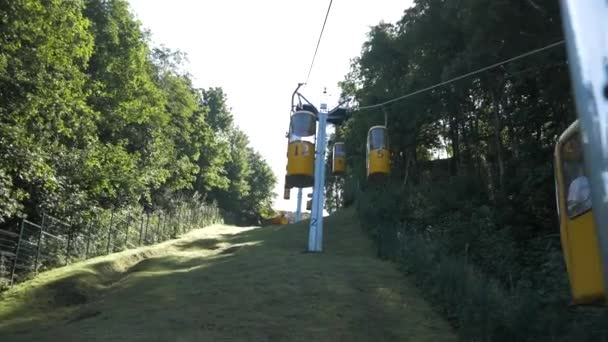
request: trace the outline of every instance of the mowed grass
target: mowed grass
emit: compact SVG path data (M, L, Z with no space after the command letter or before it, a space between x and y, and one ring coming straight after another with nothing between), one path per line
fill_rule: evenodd
M291 225L249 229L225 226L215 226L194 231L178 239L154 246L98 258L42 274L33 280L19 285L4 294L0 302L0 341L455 341L456 337L449 326L422 300L419 292L392 264L376 259L370 241L359 228L352 212L347 210L326 218L324 252L315 254L305 253L308 229L307 222Z

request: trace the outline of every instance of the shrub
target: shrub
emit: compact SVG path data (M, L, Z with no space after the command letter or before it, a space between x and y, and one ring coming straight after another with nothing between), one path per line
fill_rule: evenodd
M379 257L396 261L405 272L411 275L425 297L457 327L461 338L467 341L587 341L608 340L608 313L605 309L569 308L568 283L558 235L539 235L520 240L515 232L523 229L505 223L504 217L496 208L470 197L466 201L456 190L464 188L462 184L447 182L443 185L410 187L402 191L400 187L389 184L357 194L356 206L363 228L367 230L376 243Z

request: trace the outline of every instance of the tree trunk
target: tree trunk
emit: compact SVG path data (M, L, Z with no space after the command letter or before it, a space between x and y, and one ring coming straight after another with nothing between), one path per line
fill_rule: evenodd
M407 184L409 174L410 160L407 155L407 151L402 157L404 160L405 167L404 168L404 173L402 186L404 189Z
M502 147L501 134L502 127L501 126L500 116L502 109L498 97L500 95L496 94L500 91L500 87L496 87L496 93L492 97L493 105L492 116L492 120L494 128L493 140L494 148L496 155L496 160L498 168L498 179L499 191L502 191L504 188L504 180L505 168L504 164Z
M481 180L485 179L487 183L485 184L485 188L487 191L488 198L494 203L496 203L496 197L495 195L496 191L495 178L494 174L493 169L487 160L486 156L490 154L492 146L490 142L484 139L483 142L485 142L487 146L483 146L479 131L479 117L477 114L475 117L475 131L476 151L476 157L478 168L478 178Z
M474 152L476 165L477 175L479 179L483 179L483 174L484 174L483 170L484 166L482 164L481 155L482 151L480 147L481 142L480 138L479 127L479 116L475 114L474 125L474 131L473 129L474 137L474 141L476 142L475 146L475 151L471 151Z
M455 175L458 171L458 166L460 159L460 145L458 127L458 119L454 116L450 118L449 127L450 137L452 144L453 153L452 157L450 161L450 175Z
M518 142L514 127L514 123L512 121L510 125L508 125L509 139L511 146L511 148L514 159L519 159Z
M465 119L460 122L460 130L462 133L462 139L464 147L464 150L462 154L462 161L464 165L465 172L469 172L474 169L473 165L472 156L471 135L469 131L466 127Z

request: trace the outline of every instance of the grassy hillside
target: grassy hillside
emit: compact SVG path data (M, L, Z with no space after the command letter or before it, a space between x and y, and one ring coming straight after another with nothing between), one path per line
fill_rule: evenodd
M308 228L306 222L293 225L246 229L219 225L195 231L181 238L152 247L121 253L52 271L9 290L0 303L0 340L14 341L49 340L124 340L137 341L164 340L187 341L194 340L313 341L450 341L455 339L450 327L422 300L417 290L391 264L376 259L371 244L359 228L350 210L329 217L326 222L325 252L320 254L304 253Z

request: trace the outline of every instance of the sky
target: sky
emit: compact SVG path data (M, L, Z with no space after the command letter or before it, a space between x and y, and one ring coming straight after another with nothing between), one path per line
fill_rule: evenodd
M290 201L283 200L283 192L287 147L285 135L288 129L291 95L299 82L305 82L328 5L330 0L295 1L291 0L170 0L129 0L133 12L144 28L152 31L152 44L186 52L189 61L186 66L196 87L222 87L227 95L227 101L238 127L249 136L251 146L262 154L273 170L278 179L274 209L296 211L296 189L292 190ZM309 81L300 91L309 101L318 106L323 88L327 88L329 109L334 107L340 94L338 84L349 71L352 58L359 56L371 26L383 22L394 22L400 19L405 9L411 6L412 0L334 0ZM304 191L305 195L310 192L309 188Z

